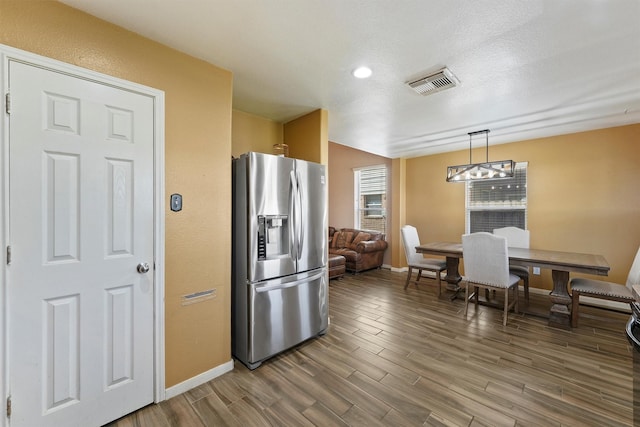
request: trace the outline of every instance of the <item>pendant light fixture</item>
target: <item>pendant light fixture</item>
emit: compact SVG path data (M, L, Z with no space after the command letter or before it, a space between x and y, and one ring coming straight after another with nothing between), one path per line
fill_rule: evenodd
M496 179L509 178L514 176L515 164L513 160L488 161L488 134L491 130L487 129L468 133L470 146L469 151L469 164L464 165L450 166L447 167L447 173L446 182L462 182L480 180L491 180ZM483 163L472 163L472 136L483 133L486 135L486 161Z

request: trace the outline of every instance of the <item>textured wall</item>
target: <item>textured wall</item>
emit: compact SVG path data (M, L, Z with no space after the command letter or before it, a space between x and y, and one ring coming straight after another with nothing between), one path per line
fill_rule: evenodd
M286 123L284 127L283 142L289 145L289 156L291 157L323 164L327 164L328 141L327 137L328 129L328 111L320 109Z
M237 110L233 110L232 138L232 155L237 158L242 154L251 151L273 154L273 145L283 142L283 124L271 120Z
M329 143L329 225L339 228L354 226L354 182L353 169L384 164L387 166L387 200L393 203L393 198L391 181L392 171L392 163L390 159L334 143ZM388 230L385 238L391 245L394 235L391 218L387 218ZM384 264L391 265L391 248L385 252ZM392 214L392 206L387 206L387 216Z

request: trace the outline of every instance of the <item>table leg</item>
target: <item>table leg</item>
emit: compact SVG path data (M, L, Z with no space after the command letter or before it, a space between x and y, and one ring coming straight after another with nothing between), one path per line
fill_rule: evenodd
M459 258L453 257L446 257L447 274L444 279L447 283L447 290L455 291L459 289L459 285L458 284L462 278L459 273Z
M458 284L462 279L459 273L459 258L453 257L446 257L447 273L444 279L447 282L446 289L455 293L449 299L454 300L462 289Z
M552 270L552 277L554 286L553 290L550 294L550 299L552 303L550 311L549 325L566 329L570 329L570 311L569 306L571 303L571 297L568 292L569 272L565 271Z

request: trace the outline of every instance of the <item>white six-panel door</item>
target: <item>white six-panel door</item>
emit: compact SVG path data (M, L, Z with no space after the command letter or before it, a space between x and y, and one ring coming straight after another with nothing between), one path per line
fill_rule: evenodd
M7 268L8 315L9 389L12 405L11 426L99 426L152 402L154 373L153 266L154 242L154 173L153 166L154 116L153 97L11 60L9 68L11 111L9 118L9 240L11 247L11 261Z

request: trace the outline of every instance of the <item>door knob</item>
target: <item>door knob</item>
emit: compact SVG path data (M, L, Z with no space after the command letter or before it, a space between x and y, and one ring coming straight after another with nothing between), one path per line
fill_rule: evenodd
M148 263L140 263L137 265L137 269L138 273L143 274L148 272L150 267Z

